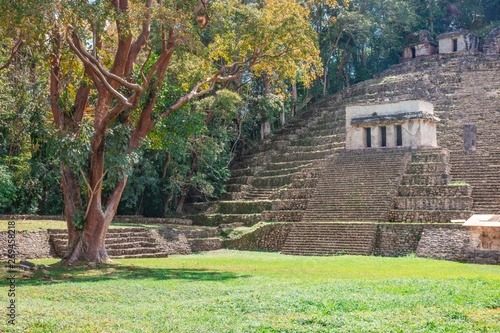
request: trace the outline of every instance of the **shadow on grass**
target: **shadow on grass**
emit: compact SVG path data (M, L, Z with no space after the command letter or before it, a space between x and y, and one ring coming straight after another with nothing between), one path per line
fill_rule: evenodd
M53 269L49 271L19 271L15 273L17 285L46 285L65 282L77 283L96 282L114 280L150 279L155 280L183 280L191 282L202 281L222 281L245 278L249 277L249 275L241 275L230 272L205 269L177 268L155 268L131 265L109 264L102 264L95 268L90 268L87 266L69 266L59 263L52 265ZM8 286L6 278L9 274L5 265L0 266L0 275L2 278L0 282L0 286Z

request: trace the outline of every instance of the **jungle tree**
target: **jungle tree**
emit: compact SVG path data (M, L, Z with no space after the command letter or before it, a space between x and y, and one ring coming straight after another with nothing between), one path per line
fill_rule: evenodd
M64 257L71 262L85 260L101 262L109 259L104 242L107 231L115 215L137 149L159 121L167 120L170 114L192 100L202 96L239 77L252 68L257 75L272 71L284 78L294 78L299 74L306 83L312 79L321 66L318 56L316 37L309 24L307 8L292 0L268 0L246 4L232 0L156 0L22 0L0 2L2 31L13 47L12 55L24 44L45 55L50 74L50 107L55 128L59 136L58 150L61 155L61 164L65 209L69 238L69 250ZM160 94L171 81L184 90L172 104L159 106L157 102Z

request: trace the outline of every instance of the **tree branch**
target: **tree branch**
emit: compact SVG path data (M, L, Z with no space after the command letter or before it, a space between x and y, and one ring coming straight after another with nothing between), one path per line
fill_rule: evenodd
M115 54L114 61L111 71L114 74L123 78L126 62L129 56L130 49L132 42L132 35L130 32L131 30L127 22L125 25L117 19L116 24L118 35L118 46ZM124 14L126 15L129 9L129 0L113 0L112 2L115 7ZM117 82L112 82L112 85L116 90L117 86Z
M102 83L108 92L109 91L116 99L117 97L118 101L124 105L130 105L126 97L124 96L111 86L104 76L104 74L87 58L82 53L78 48L71 40L68 36L66 39L70 47L73 51L80 59L86 65L96 74L99 79L100 83Z
M24 43L24 41L20 39L19 39L16 43L14 47L12 48L10 57L9 58L4 65L0 67L0 71L1 71L10 66L11 63L14 58Z
M56 127L60 130L62 130L64 126L61 116L61 110L59 102L60 94L60 83L61 63L60 65L61 57L61 51L62 37L59 31L54 31L52 55L50 62L50 103L53 116Z
M150 27L151 23L150 22L151 16L150 9L154 0L148 0L145 5L146 11L142 25L142 30L140 34L134 43L132 43L128 57L125 67L125 72L126 76L130 81L130 75L133 70L134 65L137 59L138 55L142 49L146 44L149 38L150 32Z
M117 82L127 88L133 90L142 92L144 88L140 85L132 83L110 72L103 68L98 59L85 50L85 48L81 46L80 40L77 34L73 32L73 38L74 44L80 52L82 54L99 69L100 72L109 79Z

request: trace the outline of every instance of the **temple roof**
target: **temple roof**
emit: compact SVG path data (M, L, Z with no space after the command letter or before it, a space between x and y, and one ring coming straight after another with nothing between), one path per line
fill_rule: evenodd
M419 111L414 112L405 112L392 114L378 115L358 116L351 119L351 125L356 125L374 123L380 123L399 122L408 120L419 119L424 119L432 121L439 121L440 119L432 114L427 112Z
M448 31L450 32L443 33L437 36L437 39L440 39L452 37L462 35L470 34L470 31L465 29L456 29L458 30Z

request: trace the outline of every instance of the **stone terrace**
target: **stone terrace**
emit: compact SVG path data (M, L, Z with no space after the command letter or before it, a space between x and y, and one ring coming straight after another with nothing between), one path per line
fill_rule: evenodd
M145 228L134 227L128 228L110 228L107 233L105 242L107 251L109 256L114 259L127 258L159 258L168 256L167 245L163 238L159 235L157 230L149 230ZM67 249L67 245L68 239L67 230L63 229L48 229L50 240L54 247L56 253L59 257L63 256Z
M473 200L472 210L477 213L488 214L500 214L500 151L492 151L488 152L483 151L473 152L458 152L451 155L453 167L451 172L454 180L466 182L472 186L472 191L471 195Z
M392 206L392 200L395 195L403 173L409 161L410 153L406 151L388 150L375 152L344 152L331 159L326 166L310 202L303 220L312 222L321 221L386 221Z
M232 176L228 183L227 193L222 201L198 206L200 213L191 217L196 224L217 225L221 223L241 222L251 226L259 221L353 221L448 222L452 219L466 218L473 212L496 212L500 206L496 196L498 187L495 165L499 165L490 151L500 149L496 134L500 121L497 114L500 109L500 76L500 56L470 55L439 55L416 59L391 67L378 77L352 86L311 106L307 112L294 119L249 154L240 158L231 168ZM414 154L407 170L399 157L389 162L377 162L387 165L387 174L362 182L368 191L357 204L355 194L361 191L350 182L331 184L318 180L328 174L332 175L330 182L341 182L348 159L344 149L345 135L345 105L360 105L395 101L422 99L434 104L435 115L441 118L437 128L438 144L449 151L450 160L445 161L421 160ZM466 123L477 126L477 154L463 157L463 127ZM369 159L353 154L351 168L357 165L368 170L357 175L372 173ZM321 211L318 204L336 200L337 212ZM376 182L391 179L390 186L376 192ZM396 182L402 175L402 185ZM349 199L347 193L354 194Z
M338 254L361 255L369 255L373 254L376 237L377 226L373 223L295 223L286 240L281 252L282 254L295 255L334 255Z
M448 223L452 220L467 219L472 215L473 200L471 196L472 187L465 183L450 183L451 177L450 173L449 152L444 149L426 149L412 154L412 159L398 189L398 195L394 200L394 207L389 216L389 221L394 222L419 223Z
M201 214L190 216L196 224L217 225L223 223L242 222L246 225L252 225L262 220L283 221L300 221L314 190L321 169L325 159L344 147L344 115L341 109L332 113L329 109L318 107L294 119L282 129L265 141L249 155L243 156L232 166L231 177L228 182L223 200L219 201L212 205ZM203 209L203 204L195 205L189 209L196 209L198 205Z

